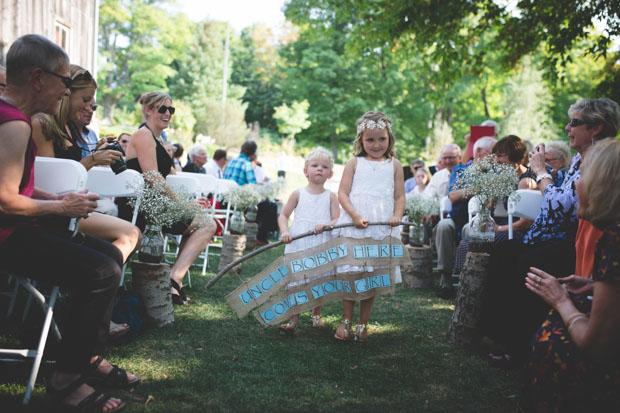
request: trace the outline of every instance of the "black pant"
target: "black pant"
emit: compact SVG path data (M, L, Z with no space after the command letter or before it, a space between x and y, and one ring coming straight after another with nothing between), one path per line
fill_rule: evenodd
M257 217L258 229L256 239L266 242L268 237L268 233L274 231L278 231L277 217L277 203L270 201L264 201L258 204L258 210Z
M58 285L69 290L72 295L72 310L67 314L66 325L62 332L62 341L56 367L62 371L72 373L81 373L88 364L91 357L101 353L107 337L114 299L120 282L122 262L122 254L113 244L96 238L85 236L82 243L77 243L49 229L18 228L0 247L0 266L11 273Z
M525 355L531 337L544 320L550 308L540 297L525 287L525 278L530 267L536 267L558 278L570 275L574 272L576 257L573 239L551 240L533 246L525 245L519 240L513 239L495 245L491 257L489 268L489 278L483 299L482 329L484 334L507 347L507 351L518 357Z

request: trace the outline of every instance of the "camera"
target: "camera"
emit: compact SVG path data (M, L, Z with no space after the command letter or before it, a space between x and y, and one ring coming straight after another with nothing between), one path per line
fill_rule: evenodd
M123 157L118 160L114 162L110 165L111 168L115 174L119 174L127 169L126 162L124 158L125 154L123 149L120 144L121 143L116 142L112 142L107 146L103 148L99 149L100 151L105 150L112 150L117 151L121 153Z

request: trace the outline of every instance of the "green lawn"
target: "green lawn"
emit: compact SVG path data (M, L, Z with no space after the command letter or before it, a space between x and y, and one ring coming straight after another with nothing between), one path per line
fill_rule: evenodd
M445 336L451 315L451 303L437 299L432 292L399 288L394 296L382 296L377 299L371 319L371 339L366 343L340 342L333 339L333 333L340 321L341 303L332 303L324 307L325 329L312 329L309 312L303 315L297 338L281 337L275 328L264 328L250 314L240 321L226 303L224 297L238 285L241 279L229 273L208 292L203 287L213 275L217 258L210 263L211 272L204 277L193 271L193 288L187 291L193 304L175 308L175 323L169 327L148 330L129 345L110 348L106 356L113 362L141 376L143 382L133 391L115 391L111 393L129 402L128 411L166 412L181 411L328 411L352 408L357 411L516 411L518 399L518 374L489 367L482 351L473 352L453 347L446 342ZM2 364L0 376L0 405L3 411L17 411L25 388L26 368ZM282 253L281 247L253 258L243 269L242 277L249 278ZM45 366L30 405L33 411L43 410L45 403L43 378L51 367ZM2 331L3 342L12 336Z

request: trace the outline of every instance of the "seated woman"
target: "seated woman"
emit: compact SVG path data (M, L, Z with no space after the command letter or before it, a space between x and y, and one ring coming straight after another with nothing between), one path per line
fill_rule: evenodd
M164 142L160 135L164 129L168 127L175 110L170 96L162 92L149 92L143 94L140 99L143 114L146 121L131 137L127 151L127 167L142 173L149 171L159 171L161 181L170 173L173 163L172 159L164 147ZM185 223L179 222L171 228L164 228L165 233L182 234L183 238L177 258L171 269L171 290L174 304L185 304L188 300L181 287L184 276L192 264L205 248L215 232L215 223L211 221L207 226L200 226L197 222ZM134 213L132 207L124 200L119 200L119 216L130 221ZM142 229L147 225L144 216L139 214L137 222L138 227ZM175 196L174 192L170 187L168 196Z
M71 95L62 97L58 111L52 116L45 114L39 114L33 118L33 137L38 149L37 156L71 159L81 162L87 170L95 166L108 166L121 158L122 153L114 150L102 150L92 152L89 156L82 158L82 150L78 145L78 141L83 139L81 133L74 123L83 109L90 105L94 98L97 85L95 80L88 71L77 65L70 65ZM141 240L141 233L137 227L121 219L108 215L95 212L89 217L80 221L80 231L88 235L110 242L120 250L123 257L124 264L139 245ZM106 144L99 148L105 148Z
M536 189L535 179L536 177L532 170L523 165L523 160L527 155L526 147L524 141L514 135L509 135L496 142L492 149L492 153L495 154L498 162L511 165L515 168L519 181L516 189ZM464 264L469 247L469 238L467 237L468 225L463 228L462 234L463 234L457 250L457 255L453 270L453 274L460 274L462 268ZM508 232L507 217L495 217L496 225L494 242L498 243L508 240ZM532 220L517 218L513 225L514 236L521 238L525 230L532 224Z
M617 309L620 298L620 191L620 173L618 169L620 162L620 141L607 140L597 143L584 157L581 176L576 184L579 201L578 215L603 231L603 235L597 243L592 280L574 275L559 280L537 268L531 268L525 280L528 289L543 299L553 309L533 337L526 372L523 377L520 406L526 411L620 411L620 313ZM592 303L587 299L587 295L593 295Z
M568 276L575 271L575 237L578 225L575 183L579 176L582 156L598 141L608 136L616 136L620 125L620 109L616 103L608 99L582 99L568 109L570 120L566 127L571 147L577 151L560 187L554 186L552 177L546 170L544 145L538 145L530 154L530 166L537 175L538 186L543 194L541 210L533 223L523 237L495 244L489 265L489 278L483 299L482 322L482 333L503 347L504 356L493 358L500 362L511 360L510 365L523 360L531 337L550 309L524 286L523 277L530 267L535 267L560 277Z
M551 174L554 179L554 184L558 178L561 184L564 175L568 170L572 156L570 152L570 147L565 142L559 141L552 141L545 145L545 162L551 169Z
M38 224L38 217L52 215L84 218L96 208L98 195L72 192L60 195L52 194L37 188L34 181L34 169L36 146L31 136L30 117L37 113L55 114L61 99L69 94L69 59L64 50L44 37L37 35L26 35L16 40L7 52L7 87L0 101L0 134L3 144L0 159L0 268L14 274L57 284L69 290L73 297L73 311L68 312L54 369L46 385L52 410L60 411L87 411L119 411L126 405L121 400L104 395L85 383L93 379L112 387L129 387L139 383L139 378L111 365L98 356L103 351L115 295L120 282L122 258L120 251L110 243L87 235L82 243L77 243Z
M430 174L424 167L420 167L416 169L414 176L416 186L412 189L411 194L416 194L421 195L426 187L430 181Z

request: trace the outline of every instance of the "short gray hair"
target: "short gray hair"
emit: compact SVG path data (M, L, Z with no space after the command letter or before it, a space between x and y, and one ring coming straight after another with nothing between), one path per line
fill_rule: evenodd
M206 152L206 149L202 146L198 144L197 144L193 146L192 146L188 153L190 160L193 160L194 157L198 156L198 155L201 150Z
M451 143L449 144L448 144L443 147L441 152L443 153L444 151L449 150L457 151L460 156L461 152L461 149L457 144Z
M486 120L480 124L482 125L480 126L493 126L495 135L498 136L498 128L499 130L498 124L496 121L492 120Z
M589 130L593 126L601 124L603 127L599 134L594 137L598 140L610 137L615 138L620 128L620 108L616 102L610 99L604 98L598 98L596 99L582 99L570 106L568 110L568 114L571 118L576 112L580 114L587 125Z
M555 156L564 159L564 165L568 167L570 163L571 159L570 147L565 142L561 141L553 141L545 144L545 151L554 153Z
M493 146L497 141L495 138L489 136L485 136L478 139L474 144L473 149L473 153L475 154L477 150L477 149L482 147L487 148L488 146L489 150L491 150Z
M64 65L69 66L69 57L62 48L43 36L35 34L28 34L17 39L11 46L7 54L6 62L7 64L7 84L14 84L18 86L23 86L27 80L28 76L34 69L39 68L48 71L55 72Z

